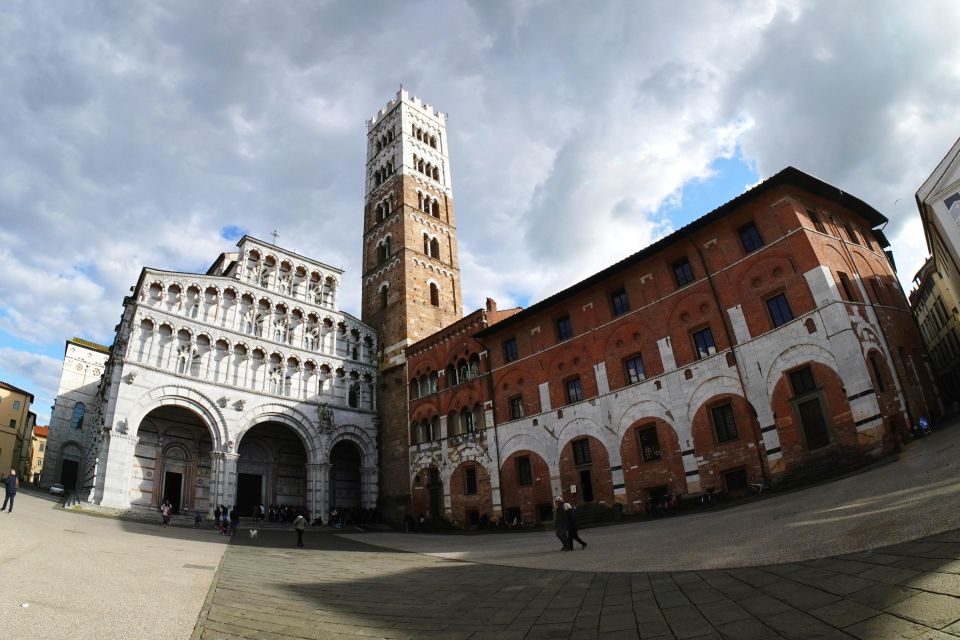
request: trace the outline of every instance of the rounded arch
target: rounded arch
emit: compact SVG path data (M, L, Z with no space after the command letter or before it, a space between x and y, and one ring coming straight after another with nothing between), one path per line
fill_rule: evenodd
M283 424L291 428L300 438L307 456L307 462L312 463L316 462L317 445L312 435L315 430L315 425L306 415L294 408L277 403L268 402L257 406L247 411L238 421L239 426L235 438L234 446L238 448L243 438L253 427L266 422L275 422Z
M818 344L801 339L795 341L784 348L771 361L766 373L766 388L768 397L773 397L774 390L784 371L791 369L807 362L817 362L835 370L839 369L836 359L832 353Z
M617 424L617 438L622 440L626 432L639 421L646 419L658 419L670 427L676 437L680 437L673 423L674 419L668 407L656 397L651 396L640 400L627 407L621 416Z
M557 459L557 447L549 445L541 438L529 433L519 433L509 438L502 443L500 449L500 459L504 460L508 458L519 451L525 450L537 454L545 460L552 471L556 469ZM547 433L542 430L538 430L538 433Z
M709 377L701 382L688 396L688 423L693 424L694 417L702 405L711 398L720 395L733 395L742 396L742 390L738 379L732 376L723 375Z
M178 406L196 413L209 431L214 448L221 451L228 438L227 423L218 405L206 395L193 388L182 385L166 385L152 389L144 394L127 413L128 417L126 423L121 420L114 427L121 431L129 431L134 438L144 419L151 411L164 406Z
M362 464L363 467L376 467L377 457L376 443L365 430L354 424L346 424L344 425L338 425L329 441L328 449L323 457L328 460L333 449L336 445L342 442L351 442L358 447L361 454Z

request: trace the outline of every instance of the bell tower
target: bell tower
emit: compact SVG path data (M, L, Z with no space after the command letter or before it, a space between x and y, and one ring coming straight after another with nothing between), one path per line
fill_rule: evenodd
M407 412L408 385L404 351L407 346L460 319L463 315L458 254L444 114L403 89L367 123L367 152L363 233L362 320L380 332L380 387L378 391L381 489L384 506L406 509L410 488Z

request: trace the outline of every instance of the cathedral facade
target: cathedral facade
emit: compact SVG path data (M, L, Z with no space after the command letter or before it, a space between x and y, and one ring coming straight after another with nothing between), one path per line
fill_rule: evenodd
M60 392L52 417L44 483L61 482L77 491L81 501L122 510L153 510L166 499L178 510L211 513L217 505L237 505L245 515L260 503L302 507L323 515L332 506L373 508L378 494L376 420L377 337L374 329L338 309L341 270L245 235L235 252L221 254L205 274L144 269L125 304L114 342L109 349L78 340L68 341Z

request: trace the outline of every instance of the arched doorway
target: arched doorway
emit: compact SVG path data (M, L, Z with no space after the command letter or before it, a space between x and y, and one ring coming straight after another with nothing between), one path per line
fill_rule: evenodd
M67 443L61 448L60 465L60 471L57 482L63 485L66 491L70 491L75 490L78 486L80 464L82 457L81 448L75 443Z
M244 434L238 449L236 505L241 516L250 516L259 504L296 507L308 507L306 494L306 475L307 453L300 436L287 424L269 421L254 426Z
M339 508L361 508L361 475L360 470L362 455L358 447L352 442L344 440L337 443L330 452L330 468L331 506Z
M172 504L175 512L198 510L204 513L211 508L211 494L214 483L211 474L211 458L212 442L210 432L202 418L191 410L178 406L163 406L153 410L144 417L137 431L138 441L132 465L131 506L157 507L168 499Z

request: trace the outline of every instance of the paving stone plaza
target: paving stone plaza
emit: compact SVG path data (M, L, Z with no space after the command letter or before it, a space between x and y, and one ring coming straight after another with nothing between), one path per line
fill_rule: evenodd
M952 454L960 443L960 428L952 425L917 443L899 457L867 471L815 487L697 514L583 530L588 549L562 554L551 532L455 536L308 530L305 549L296 549L293 531L261 528L255 541L243 530L230 541L213 532L122 521L67 512L46 497L24 491L13 514L0 516L0 533L7 542L0 550L6 585L0 608L0 626L10 638L353 638L858 638L960 638L960 487Z

